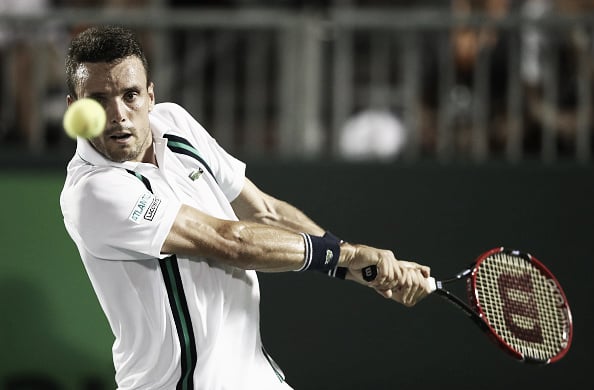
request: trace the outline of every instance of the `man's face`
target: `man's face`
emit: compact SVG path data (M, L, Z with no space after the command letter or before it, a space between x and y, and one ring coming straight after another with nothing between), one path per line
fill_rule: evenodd
M148 162L152 161L152 138L148 114L152 110L155 101L152 82L147 88L147 75L140 59L131 55L120 62L112 63L82 63L77 72L77 94L79 98L91 98L96 100L106 109L107 121L105 131L96 138L90 139L90 143L103 155L109 159L116 162L131 161L141 161ZM68 100L69 106L73 101L69 95Z

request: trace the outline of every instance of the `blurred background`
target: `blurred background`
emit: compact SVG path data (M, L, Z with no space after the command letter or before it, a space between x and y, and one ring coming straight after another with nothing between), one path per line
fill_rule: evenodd
M459 270L484 251L500 245L530 251L559 277L572 307L575 323L573 346L563 361L547 367L526 366L504 357L457 310L431 297L413 309L405 309L353 284L326 279L320 275L261 274L263 339L295 389L354 389L429 388L440 385L486 389L538 387L542 389L594 389L594 382L587 371L593 367L594 291L591 281L594 246L593 92L594 80L594 0L274 0L0 0L0 244L4 252L0 264L0 387L4 389L113 389L112 337L77 254L64 229L58 201L67 163L76 144L63 133L61 122L66 106L64 55L71 38L86 27L98 24L122 24L136 29L147 51L158 102L172 101L183 105L227 150L248 163L247 175L266 191L291 202L344 239L393 249L398 257L428 263L436 276L446 276ZM324 333L303 334L299 329L318 329L323 323Z

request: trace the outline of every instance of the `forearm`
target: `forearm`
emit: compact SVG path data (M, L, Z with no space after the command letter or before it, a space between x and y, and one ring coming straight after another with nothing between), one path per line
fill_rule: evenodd
M298 270L302 268L307 258L307 248L302 234L286 229L250 221L230 221L214 218L188 206L182 206L171 230L162 248L162 253L172 253L194 257L204 257L218 260L236 267L244 269L251 269L267 272L277 272ZM346 264L352 252L350 248L345 248L338 261L342 264Z
M286 230L247 221L234 222L227 228L218 232L221 240L220 249L215 251L211 256L236 267L244 269L251 269L266 272L275 272L292 271L300 269L304 262L305 245L303 237L297 233Z

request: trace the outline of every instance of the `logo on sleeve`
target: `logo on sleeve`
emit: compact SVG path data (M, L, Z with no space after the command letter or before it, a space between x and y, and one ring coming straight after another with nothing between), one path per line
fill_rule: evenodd
M161 200L156 198L155 197L149 206L144 216L144 220L152 221L154 217L161 202Z
M138 224L143 217L146 220L152 221L162 200L156 198L154 195L148 192L145 192L140 196L135 205L128 219Z

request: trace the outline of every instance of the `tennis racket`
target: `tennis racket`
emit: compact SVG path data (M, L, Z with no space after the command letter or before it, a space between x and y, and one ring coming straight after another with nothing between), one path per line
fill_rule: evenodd
M548 364L560 360L569 350L572 338L573 328L571 312L565 295L557 279L543 264L530 254L501 247L489 250L478 257L474 263L451 278L440 280L429 278L430 288L434 293L444 298L462 310L471 319L502 349L514 358L527 363ZM444 285L466 279L467 302L445 289ZM378 275L374 265L362 270L363 278L369 282Z

